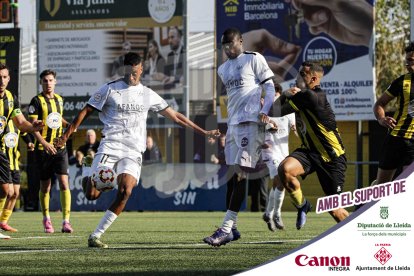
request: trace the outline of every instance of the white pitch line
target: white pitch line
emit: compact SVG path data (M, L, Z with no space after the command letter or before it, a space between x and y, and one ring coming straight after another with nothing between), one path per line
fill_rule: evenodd
M0 254L10 254L33 253L58 252L70 252L90 250L108 250L115 249L113 250L122 249L172 249L186 247L202 247L211 248L205 243L198 243L194 244L178 244L162 245L156 246L158 245L141 245L133 246L135 245L125 246L116 246L112 247L110 244L108 249L91 248L85 247L81 248L63 249L43 249L27 250L1 251L0 250ZM309 240L281 240L279 241L267 241L245 242L235 242L230 244L236 245L239 244L277 244L288 243L305 242ZM48 237L27 237L30 238L50 238ZM80 236L71 236L74 237L82 237ZM24 239L23 237L18 239Z
M75 251L79 251L79 249L43 249L41 250L27 250L11 251L7 251L1 252L0 250L0 254L13 254L30 253L36 253L53 252L64 252Z
M305 242L309 241L309 239L305 239L307 240L279 240L265 241L247 242L239 242L237 243L244 244L277 244L288 243Z
M60 236L54 235L56 236L39 236L27 237L23 237L15 238L11 237L11 240L18 240L35 239L47 239L60 238L58 239L65 238L80 238L84 236Z

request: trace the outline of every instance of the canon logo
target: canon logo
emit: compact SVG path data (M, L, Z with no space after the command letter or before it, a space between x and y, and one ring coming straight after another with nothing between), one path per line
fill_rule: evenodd
M297 256L296 255L295 262L298 266L334 266L332 267L340 266L344 267L345 266L350 266L350 257L315 257L316 256L310 257L306 255L302 254Z

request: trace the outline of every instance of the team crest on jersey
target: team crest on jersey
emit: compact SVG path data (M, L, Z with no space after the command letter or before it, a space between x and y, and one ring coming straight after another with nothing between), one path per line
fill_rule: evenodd
M32 105L30 105L28 109L29 113L32 114L35 112L35 107Z
M11 132L5 135L4 139L6 147L10 148L14 148L17 144L18 140L18 136L17 133Z
M249 142L247 137L243 137L241 140L241 146L243 147L247 146Z
M93 97L93 99L94 101L99 103L100 101L101 103L102 98L101 94L95 94Z
M56 112L52 112L47 116L46 123L49 128L53 129L57 129L62 125L61 114Z
M9 109L13 109L14 105L14 102L13 101L9 101L8 103Z
M3 133L5 128L6 128L7 122L7 118L4 116L0 116L0 134L2 134Z

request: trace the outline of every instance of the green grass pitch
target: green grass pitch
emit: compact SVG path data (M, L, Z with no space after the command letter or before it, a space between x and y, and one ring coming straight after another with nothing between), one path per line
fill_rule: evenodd
M275 259L280 255L303 244L322 233L335 224L332 218L327 214L308 213L308 223L299 232L295 227L296 212L284 212L283 217L286 229L282 231L270 232L261 218L262 213L244 212L239 213L238 228L242 235L241 239L215 249L201 241L204 237L212 234L216 227L220 226L225 212L123 212L101 239L109 245L109 249L92 249L87 247L87 237L95 228L102 216L103 212L73 212L70 218L75 232L71 234L60 234L61 213L51 213L52 221L56 231L53 235L43 233L41 212L15 212L9 221L10 225L18 229L18 233L10 233L11 240L0 240L0 275L6 275L115 275L232 275L249 269Z

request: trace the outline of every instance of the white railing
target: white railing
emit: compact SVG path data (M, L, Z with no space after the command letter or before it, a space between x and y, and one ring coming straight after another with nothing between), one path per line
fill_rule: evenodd
M27 74L36 73L37 65L37 48L36 44L32 44L32 45L22 48L21 61L21 74Z

